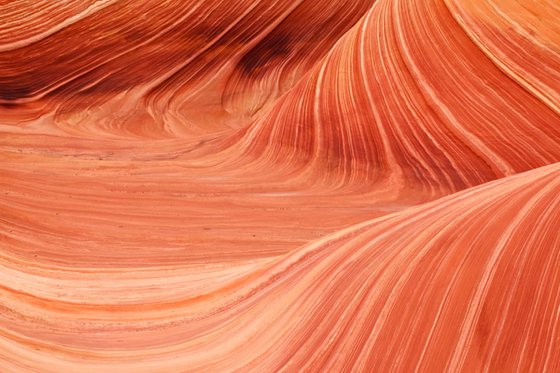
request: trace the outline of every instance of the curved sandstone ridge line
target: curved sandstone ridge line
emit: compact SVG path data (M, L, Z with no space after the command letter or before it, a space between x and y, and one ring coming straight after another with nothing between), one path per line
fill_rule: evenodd
M88 1L71 1L58 2L38 1L33 4L31 9L27 9L19 4L12 2L0 5L0 11L4 25L0 32L0 36L2 39L0 46L0 52L7 51L27 46L46 38L67 27L115 2L114 0L108 0L94 1L90 0ZM32 8L32 12L25 12L31 10Z
M546 6L537 2L532 2L525 4L501 0L482 2L476 6L471 1L447 1L454 16L465 31L488 57L505 73L540 99L558 113L560 113L560 28L557 21L560 16L560 8L552 2ZM515 58L510 58L512 51L515 51Z
M428 192L455 191L503 176L545 165L560 159L560 115L552 109L560 102L557 95L560 87L554 84L560 65L560 57L541 44L532 45L532 58L554 67L540 71L541 65L525 60L526 44L512 44L507 51L496 49L496 57L488 58L494 49L482 51L469 37L442 1L378 1L358 24L346 34L317 67L273 107L268 114L257 120L245 133L241 143L244 152L272 162L283 163L287 159L306 163L303 174L317 168L312 177L327 170L331 171L339 184L346 185L361 179L373 181L390 176L399 179L408 186L417 185ZM507 64L516 66L517 75L538 73L551 79L546 81L555 93L542 100L542 94L510 78L511 70L507 74L500 69ZM497 29L484 37L492 41L508 37L508 29ZM527 84L537 87L542 84L535 80Z
M217 289L177 290L177 299L142 299L136 303L123 296L100 303L91 293L107 295L113 288L102 279L93 282L90 289L73 281L73 274L42 273L38 278L22 273L21 280L36 283L20 290L2 287L2 344L6 352L0 356L6 369L41 369L45 371L126 369L132 371L229 371L234 369L264 371L281 369L323 371L361 370L430 371L474 371L503 369L507 371L555 371L560 368L558 315L560 280L557 271L560 258L560 163L486 184L431 203L360 224L325 237L276 260L253 267L231 269L241 275ZM147 286L142 277L133 272L119 275L119 291ZM158 285L162 293L178 275L161 273L170 283ZM210 279L206 273L194 273L190 276Z
M239 126L284 92L328 50L336 40L365 13L374 0L347 0L335 2L285 1L171 1L150 0L146 1L70 1L56 6L48 2L30 2L18 5L8 4L0 15L0 34L8 43L0 52L0 103L7 107L28 107L39 102L71 120L83 110L96 111L98 106L112 99L119 101L117 113L110 109L111 114L148 124L163 133L179 134L215 131L226 126ZM123 98L120 94L130 90L135 92ZM108 116L104 110L98 116ZM33 34L22 40L24 34ZM58 15L49 19L48 14Z
M560 273L560 25L557 1L515 2L504 0L235 0L142 0L0 1L0 372L333 371L427 372L452 371L560 371Z

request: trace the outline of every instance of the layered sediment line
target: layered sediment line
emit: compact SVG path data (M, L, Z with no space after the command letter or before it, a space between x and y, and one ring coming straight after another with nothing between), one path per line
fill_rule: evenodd
M560 162L560 7L553 1L522 3L494 0L193 1L0 1L0 372L336 371L454 372L491 371L560 371L559 340Z

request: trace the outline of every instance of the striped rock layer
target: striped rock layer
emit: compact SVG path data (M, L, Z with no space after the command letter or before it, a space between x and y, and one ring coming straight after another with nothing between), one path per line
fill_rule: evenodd
M560 4L555 0L516 2L508 0L215 0L161 1L74 0L62 1L0 1L0 372L228 372L232 371L393 372L560 372L560 22Z

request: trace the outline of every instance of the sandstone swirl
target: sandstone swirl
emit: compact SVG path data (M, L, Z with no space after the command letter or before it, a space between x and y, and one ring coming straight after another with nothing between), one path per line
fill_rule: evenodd
M560 370L560 23L560 5L554 0L524 3L501 0L181 1L74 0L70 1L0 2L0 372L361 371L397 372L482 371L556 372Z

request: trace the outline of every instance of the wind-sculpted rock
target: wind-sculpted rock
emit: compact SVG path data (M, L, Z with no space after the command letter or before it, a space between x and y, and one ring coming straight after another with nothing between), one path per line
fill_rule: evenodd
M0 372L271 372L276 371L355 372L560 372L560 140L560 6L554 1L462 0L132 1L96 0L44 1L0 1Z

